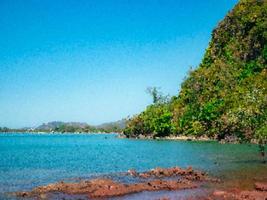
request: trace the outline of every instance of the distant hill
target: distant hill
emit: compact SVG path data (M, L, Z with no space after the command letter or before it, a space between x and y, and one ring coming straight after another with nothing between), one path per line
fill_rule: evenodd
M96 128L100 130L113 131L119 131L119 132L123 130L126 126L126 120L124 119L120 120L114 122L104 123L94 127L96 127Z
M122 131L125 127L126 123L124 119L123 120L119 120L114 122L105 123L95 126L87 124L89 123L74 122L70 122L54 121L46 123L34 128L20 129L21 130L40 131L51 132L49 131L62 132L122 132Z
M41 125L35 128L35 130L41 130L46 131L55 130L55 129L60 127L63 126L69 126L77 128L84 128L90 125L86 124L88 123L72 122L64 122L58 121L54 121L52 122L44 123Z

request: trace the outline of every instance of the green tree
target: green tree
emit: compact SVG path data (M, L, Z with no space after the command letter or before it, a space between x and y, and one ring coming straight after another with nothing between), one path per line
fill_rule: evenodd
M147 107L145 111L134 117L128 120L128 135L132 135L130 130L135 130L134 134L162 135L179 134L200 136L205 135L219 139L232 138L236 138L240 141L250 141L255 138L261 143L265 143L266 126L267 116L267 1L247 0L241 0L226 16L213 31L211 40L200 65L195 70L191 70L188 76L182 84L179 94L171 99L165 97L159 92L158 88L152 87L147 90L153 99L153 104Z

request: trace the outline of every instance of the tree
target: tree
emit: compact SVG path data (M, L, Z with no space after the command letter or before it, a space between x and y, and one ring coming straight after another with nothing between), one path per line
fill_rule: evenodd
M152 96L153 102L153 104L162 103L167 103L169 100L169 96L167 95L168 96L164 96L162 92L160 92L160 88L156 87L148 87L146 90L147 93Z

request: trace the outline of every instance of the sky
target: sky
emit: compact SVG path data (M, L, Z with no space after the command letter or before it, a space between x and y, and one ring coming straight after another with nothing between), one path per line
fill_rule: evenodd
M191 67L197 67L211 38L211 33L218 23L237 2L237 0L208 0L202 1L192 0L33 0L0 0L0 126L5 126L13 128L36 126L48 121L68 121L85 122L94 125L117 120L139 113L152 103L151 97L145 92L146 88L152 86L159 87L164 94L177 95L181 84Z

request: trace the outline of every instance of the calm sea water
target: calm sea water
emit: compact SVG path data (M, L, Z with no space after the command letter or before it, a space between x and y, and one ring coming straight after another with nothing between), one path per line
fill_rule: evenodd
M113 174L126 171L133 168L137 170L142 171L157 167L167 167L178 166L183 167L192 166L195 168L206 171L213 176L220 177L226 184L239 185L246 187L251 187L253 179L267 179L267 164L262 164L257 145L239 144L219 144L215 142L162 141L150 140L118 139L115 134L56 134L12 134L8 134L0 134L0 199L6 199L9 192L29 190L37 186L63 180L70 181L76 178L87 178L97 176Z

